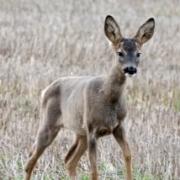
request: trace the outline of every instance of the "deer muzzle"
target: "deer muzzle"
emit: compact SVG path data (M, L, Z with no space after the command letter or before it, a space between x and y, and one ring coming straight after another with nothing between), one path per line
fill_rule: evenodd
M124 73L127 74L125 73L132 75L137 73L137 69L135 67L131 66L129 67L124 68Z

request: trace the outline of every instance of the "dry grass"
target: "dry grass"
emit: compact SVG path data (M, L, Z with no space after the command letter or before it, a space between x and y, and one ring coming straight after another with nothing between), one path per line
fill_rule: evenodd
M25 0L0 0L0 7L0 180L13 179L20 180L23 176L23 167L26 161L29 149L32 144L39 125L39 96L42 89L51 82L60 76L67 75L98 74L106 73L112 61L113 56L103 33L103 24L106 14L113 14L121 26L121 30L126 36L135 34L138 27L150 16L155 17L157 25L155 35L151 41L144 48L142 58L141 69L137 77L128 80L127 95L129 113L125 123L133 154L134 164L134 175L136 180L180 180L180 20L180 4L178 0L150 1L143 0L133 1L109 0L105 2L101 0L87 1L80 0L76 1L46 0L31 1ZM42 179L67 179L63 164L63 158L72 142L72 134L68 131L63 131L48 150L43 154L33 177L37 180ZM123 162L119 147L111 136L99 141L99 167L101 171L101 179L118 179L122 176ZM83 180L87 179L85 175L88 171L87 155L82 158L79 169Z

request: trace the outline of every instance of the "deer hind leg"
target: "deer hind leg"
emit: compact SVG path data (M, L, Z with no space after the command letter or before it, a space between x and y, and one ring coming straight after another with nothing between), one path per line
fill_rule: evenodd
M91 169L91 180L98 180L97 162L97 136L96 129L93 129L92 125L89 125L88 130L88 150L90 163Z
M45 123L44 124L40 129L37 136L36 141L33 146L31 153L30 151L30 156L26 166L25 169L26 173L25 178L25 180L30 180L33 169L38 159L42 154L46 148L50 145L58 133L61 127L60 123L58 123L58 119L60 116L60 110L56 108L58 107L55 100L51 99L48 103L46 108L44 109L46 110L44 120Z
M66 156L65 161L66 168L68 169L69 175L70 176L72 180L75 180L76 178L76 168L79 161L82 155L83 155L87 148L87 137L85 136L77 135L75 143L72 145L69 151Z
M125 162L126 170L126 175L127 173L126 178L127 180L131 180L133 179L132 176L132 166L131 157L131 153L128 142L127 142L124 131L123 127L119 126L114 130L113 134L116 140L120 146L122 150Z
M66 155L64 161L66 165L67 163L74 153L78 145L79 140L77 136L76 139L72 146L70 148L67 154Z

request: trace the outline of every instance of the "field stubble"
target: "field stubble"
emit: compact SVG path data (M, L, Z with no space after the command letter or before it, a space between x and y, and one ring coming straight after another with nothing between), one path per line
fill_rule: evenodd
M51 1L43 0L34 1L22 0L1 0L0 13L0 175L1 179L22 179L23 173L23 167L26 161L29 149L35 138L39 123L39 102L40 92L52 81L61 76L70 75L87 75L107 73L113 60L113 55L103 33L103 24L106 14L112 14L116 18L120 25L122 33L126 35L134 35L141 24L152 15L156 20L155 36L143 49L142 60L137 77L128 80L126 88L128 107L128 114L125 123L133 154L133 160L135 179L176 180L180 179L180 73L180 5L179 1L141 1L118 1L114 0L105 2L101 0L89 1L63 1L55 0ZM41 157L34 175L34 179L56 179L60 177L66 179L66 174L63 164L63 158L72 142L73 134L65 129ZM101 179L119 179L122 173L123 162L119 147L111 136L99 141L98 147L99 151L98 156L99 168L101 172ZM84 155L81 161L79 170L82 174L82 179L86 179L86 173L89 167L87 155Z

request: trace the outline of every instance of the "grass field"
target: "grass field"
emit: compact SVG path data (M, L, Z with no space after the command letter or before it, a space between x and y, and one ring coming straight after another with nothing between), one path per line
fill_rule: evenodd
M109 0L105 1L101 0L50 0L0 0L0 180L23 180L24 166L31 146L35 138L40 120L39 115L39 99L41 91L51 82L61 76L70 75L81 75L104 74L108 72L113 60L112 50L105 38L103 30L104 20L107 14L113 15L119 23L124 36L134 36L139 26L150 17L154 17L156 21L156 28L154 37L143 47L142 60L138 74L135 78L129 79L126 88L128 108L128 115L125 121L125 125L133 155L134 179L139 180L180 180L180 174L180 2L176 0L165 0L155 1L139 0L135 1ZM72 132L64 130L42 156L33 175L33 180L47 180L68 179L63 160L66 153L73 141L73 136ZM98 164L100 172L100 180L116 180L123 179L123 160L120 149L113 138L110 136L99 141L98 146ZM79 167L79 179L88 180L89 161L86 153L81 160Z

